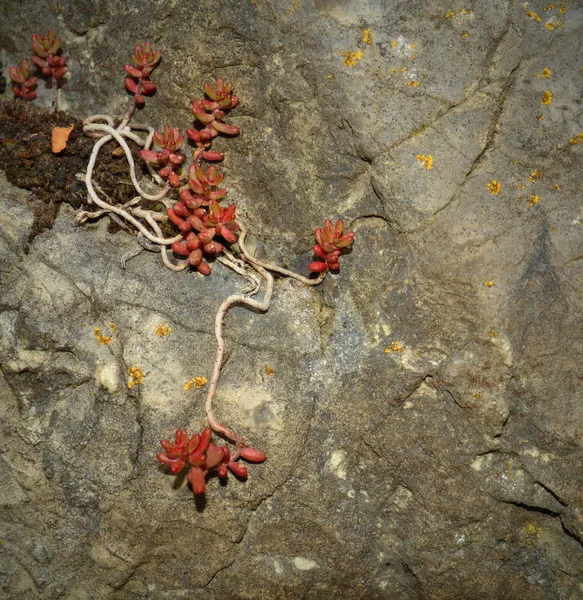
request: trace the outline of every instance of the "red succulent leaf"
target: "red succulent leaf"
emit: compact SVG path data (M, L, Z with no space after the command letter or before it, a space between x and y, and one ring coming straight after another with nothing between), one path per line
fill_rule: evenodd
M240 456L247 461L257 463L261 463L265 461L267 457L263 452L253 448L245 447L240 448Z
M196 495L203 495L205 492L206 485L204 473L202 469L196 467L192 467L188 474L187 479L192 486L193 492Z

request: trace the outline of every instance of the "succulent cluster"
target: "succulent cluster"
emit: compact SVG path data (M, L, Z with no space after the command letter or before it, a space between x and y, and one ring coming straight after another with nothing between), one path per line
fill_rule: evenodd
M30 66L27 59L23 59L20 66L14 66L9 68L9 76L14 84L13 89L15 96L29 101L35 99L37 95L35 90L37 86L37 77L30 77Z
M161 50L153 51L149 41L143 47L138 44L132 57L133 65L128 64L124 65L124 69L129 76L125 78L124 83L127 91L134 95L134 103L140 106L145 103L145 96L153 96L157 90L157 86L150 80L150 76L153 70L158 66L161 56Z
M67 58L61 54L61 38L56 36L53 30L49 30L46 35L35 34L31 35L33 55L30 60L40 69L42 75L51 79L53 94L52 109L57 110L57 89L58 81L62 79L68 70L66 66ZM30 66L27 59L23 59L20 66L9 67L9 75L14 84L13 89L15 96L26 100L34 100L37 96L35 89L37 84L37 77L31 77Z
M191 484L194 495L201 495L205 493L207 477L215 472L221 480L226 480L229 470L239 478L247 478L247 466L237 461L241 458L254 463L260 463L266 461L266 455L261 451L244 446L236 448L232 454L228 446L219 446L211 442L213 433L211 427L207 427L190 437L185 430L180 429L175 432L175 441L163 440L160 443L164 451L157 454L156 457L159 461L168 466L171 474L178 474L188 468L187 480Z
M315 236L317 243L313 247L313 251L320 260L310 263L309 268L311 272L325 272L329 269L338 272L340 267L339 258L352 244L356 235L351 231L343 232L344 227L343 220L338 220L335 225L331 220L327 219L324 223L324 227L315 229Z

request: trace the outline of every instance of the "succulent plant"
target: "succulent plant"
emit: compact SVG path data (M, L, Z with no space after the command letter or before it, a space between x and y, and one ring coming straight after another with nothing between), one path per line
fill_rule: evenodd
M157 454L156 458L161 462L169 467L171 474L177 474L188 468L187 480L191 484L194 495L204 495L206 488L206 480L209 475L216 472L221 480L227 480L229 470L239 478L247 478L247 466L238 462L239 458L255 463L260 463L266 461L266 456L263 452L246 446L236 448L232 454L228 445L219 446L211 442L213 433L211 427L206 427L201 432L189 437L187 431L180 429L175 432L175 443L163 439L160 443L164 451Z
M355 236L354 232L343 232L344 225L342 220L338 220L335 225L330 219L324 221L324 227L315 229L315 235L317 243L313 247L314 253L320 260L310 263L309 267L310 271L320 273L325 272L329 269L333 271L339 271L340 266L339 262L339 258L352 244Z
M23 59L20 66L14 66L9 68L9 76L14 84L13 91L16 96L28 101L35 99L37 95L35 89L37 85L37 77L30 77L30 66L27 59Z
M163 132L156 131L154 135L154 143L162 149L159 152L151 150L140 150L139 154L142 159L151 164L161 167L159 171L160 176L168 181L172 187L178 187L181 183L182 176L177 171L185 160L186 157L178 151L184 141L184 136L182 136L178 128L171 128L165 124Z

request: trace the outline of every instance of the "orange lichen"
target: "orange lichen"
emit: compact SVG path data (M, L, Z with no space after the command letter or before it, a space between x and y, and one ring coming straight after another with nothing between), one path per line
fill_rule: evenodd
M534 11L527 11L526 14L527 17L536 21L537 22L541 22L542 20L540 16Z
M362 41L367 44L372 45L373 36L372 32L370 28L368 28L363 31L363 34Z
M198 377L193 378L184 384L184 390L186 391L190 390L193 386L197 389L201 388L202 387L208 383L208 379L207 378L202 376L198 376Z
M141 385L143 382L145 376L143 371L141 367L132 366L128 370L130 377L127 385L128 389L132 389L136 385Z
M540 200L539 196L535 194L534 194L530 196L529 201L529 205L532 206L537 205Z
M113 338L110 336L103 335L98 327L94 327L94 334L96 337L99 345L106 345L111 343Z
M490 288L495 286L495 282L490 280L491 281L485 281L483 285Z
M264 367L264 370L267 375L271 376L275 373L275 369L270 366L266 364Z
M538 180L542 179L544 175L542 171L537 169L535 169L531 171L529 179L530 182L533 183Z
M404 84L405 87L413 87L415 88L419 86L419 81L415 80L411 81L405 81Z
M573 137L569 140L569 145L577 145L583 142L583 132Z
M541 102L541 104L546 105L548 105L552 103L553 99L553 95L551 91L547 90L545 90L542 97Z
M398 352L402 352L404 348L404 347L400 342L394 341L392 341L390 346L389 346L385 349L385 353Z
M498 195L500 192L502 188L502 184L498 181L496 180L492 180L486 186L489 192L494 195Z
M350 51L342 52L341 54L344 58L343 64L348 67L352 68L356 65L358 61L362 60L363 54L361 50L356 51Z
M419 154L415 156L417 160L424 165L427 170L432 170L434 161L433 157L434 156L430 155Z
M167 336L172 332L172 328L166 325L161 323L162 324L159 324L156 330L156 335L163 337Z

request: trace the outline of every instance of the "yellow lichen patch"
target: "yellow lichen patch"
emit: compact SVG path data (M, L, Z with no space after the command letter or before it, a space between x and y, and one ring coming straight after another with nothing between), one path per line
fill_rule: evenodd
M398 40L392 40L391 43L391 47L394 51L395 50L399 43Z
M172 332L172 328L171 327L164 324L160 323L157 328L155 332L157 336L163 337L167 336Z
M456 12L450 11L443 16L447 19L450 19L454 17Z
M524 535L538 537L542 533L542 529L537 525L534 523L530 523L521 528L521 531Z
M541 74L542 78L547 79L552 75L552 70L548 68L544 68Z
M545 27L550 31L552 31L563 28L563 22L559 20L553 19L554 20L550 20L545 23Z
M490 280L491 281L485 281L483 285L490 288L495 286L495 282Z
M145 376L143 371L141 367L132 366L128 370L130 376L128 382L128 389L132 389L136 385L141 385L143 382Z
M519 190L525 189L526 186L522 184L517 184L516 183L515 188Z
M97 339L99 345L103 345L110 344L112 341L112 336L109 336L103 335L98 327L94 327L94 334Z
M208 379L207 378L202 376L198 376L198 377L193 378L184 384L184 390L186 391L190 390L193 386L197 389L201 388L202 387L208 383Z
M434 161L433 157L434 156L430 155L419 154L415 156L417 160L424 165L427 170L432 170Z
M363 34L362 41L367 44L372 45L373 37L373 36L372 32L370 28L368 28L363 31Z
M358 61L362 60L363 54L361 50L356 51L350 51L342 52L341 54L344 58L343 64L348 67L352 68L356 65Z
M275 373L275 369L270 366L266 364L264 367L264 370L267 375L271 376Z
M533 206L539 203L540 199L538 195L534 194L532 194L529 199L529 205L532 206Z
M569 140L569 145L577 145L583 142L583 132L573 137Z
M115 333L116 333L116 324L112 321L110 321L109 326L112 332Z
M498 337L499 335L499 334L495 329L491 329L490 332L489 331L491 337Z
M535 169L531 171L530 175L529 180L533 183L538 180L542 179L544 175L543 172L537 169Z
M472 392L471 394L473 397L478 399L482 397L482 394L478 392Z
M334 74L328 74L327 77L328 80L333 80L335 78Z
M288 12L292 13L297 11L298 9L299 11L299 0L292 0L291 7L287 8Z
M551 191L559 191L561 188L559 184L554 184L551 189L553 190Z
M404 84L405 87L413 87L415 88L419 86L419 81L415 80L411 81L405 81Z
M537 120L540 121L541 121L545 119L545 116L541 114L539 115L537 115Z
M548 105L552 103L553 99L553 95L551 91L547 90L545 90L542 97L541 102L542 105Z
M540 16L534 11L527 11L526 14L527 17L536 21L537 22L542 22L542 20Z
M498 195L500 192L502 188L502 184L498 181L496 180L492 180L486 186L489 192L494 195Z
M385 353L398 352L402 352L404 348L404 347L400 342L394 341L385 349Z
M559 5L559 13L564 14L567 12L567 4L564 2L560 2Z
M407 71L408 70L407 67L403 67L399 70L403 73Z
M463 15L473 15L473 11L471 10L465 9L467 8L462 8L461 13Z
M467 38L469 35L469 33L467 32L462 32L461 35L462 38Z

